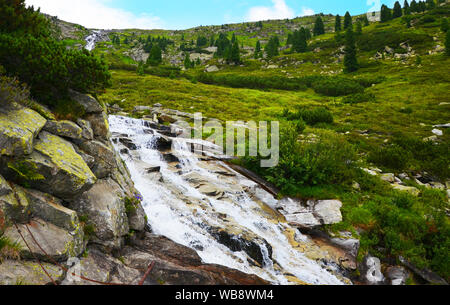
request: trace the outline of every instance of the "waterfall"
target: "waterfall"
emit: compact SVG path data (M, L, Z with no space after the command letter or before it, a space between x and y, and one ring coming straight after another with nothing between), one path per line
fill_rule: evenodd
M102 32L101 30L95 30L97 31L93 31L93 32L91 35L87 36L85 40L87 44L86 43L85 49L89 51L92 51L95 47L96 42L98 41Z
M212 152L216 148L214 144L202 141L179 138L172 138L172 149L162 153L155 147L158 139L163 137L158 131L147 127L145 121L118 116L109 116L109 122L113 138L125 137L130 140L137 146L137 150L125 149L120 141L114 141L116 150L120 152L129 169L136 187L143 197L143 205L154 233L165 236L178 243L196 250L205 263L223 265L250 274L254 274L274 284L296 284L293 278L311 284L343 284L336 274L328 270L317 261L309 258L292 244L286 233L297 231L285 222L275 219L267 210L276 205L277 199L254 183L219 161L205 161L189 149L191 142L207 146ZM307 237L297 232L297 241L307 247L310 242ZM172 154L179 162L168 163L163 156L166 152ZM234 245L234 251L225 243L218 236L222 237ZM147 169L156 167L160 172Z

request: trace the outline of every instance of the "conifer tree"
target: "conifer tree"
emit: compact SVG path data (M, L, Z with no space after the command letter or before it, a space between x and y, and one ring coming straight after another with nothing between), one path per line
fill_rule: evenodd
M352 26L352 18L349 12L347 11L344 18L344 30L346 30L350 27Z
M239 45L237 41L236 40L230 49L227 61L235 64L239 64L241 63L240 56L240 52Z
M259 40L258 40L256 44L255 52L254 56L256 60L257 59L261 57L262 57L261 46L261 44Z
M392 15L391 11L387 6L383 4L381 7L380 17L380 21L382 22L386 22L392 19Z
M265 52L266 52L268 58L271 58L279 55L279 41L278 36L274 36L270 38L268 43L265 48Z
M362 35L362 24L359 20L356 24L356 27L355 32L356 36L358 36Z
M399 1L396 1L394 5L393 12L393 18L398 18L402 16L403 14L403 12L400 4Z
M419 12L419 8L417 3L416 0L412 0L410 4L410 11L413 12Z
M344 73L348 73L356 71L359 67L357 59L357 53L355 40L354 35L352 28L353 27L349 27L346 32L344 54L345 52L344 61Z
M443 17L441 21L441 31L445 33L449 30L449 23L447 18Z
M162 53L161 48L157 45L159 44L155 44L152 48L150 52L149 58L147 60L147 64L151 65L152 66L156 66L162 63Z
M293 50L298 53L302 53L307 51L307 45L306 32L304 28L302 27L300 30L296 30L293 35Z
M339 14L336 16L335 23L335 32L340 32L342 29L341 18Z
M410 7L408 1L409 0L405 0L404 2L403 11L404 15L409 15L410 13Z
M189 53L187 53L185 54L184 67L187 69L191 68L192 64L191 62Z
M447 31L446 33L445 48L445 52L447 56L450 56L450 31Z
M315 37L323 34L325 33L325 29L323 21L321 17L319 15L316 19L313 32Z

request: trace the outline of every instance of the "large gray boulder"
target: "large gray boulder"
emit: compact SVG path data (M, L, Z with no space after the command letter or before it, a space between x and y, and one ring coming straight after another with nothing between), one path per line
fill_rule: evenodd
M53 284L51 280L45 273L37 262L29 261L6 260L0 263L0 285L46 285ZM55 265L47 263L41 263L44 268L54 281L58 282L62 280L64 273L62 269Z
M103 109L97 100L90 95L84 94L71 90L69 91L70 95L70 98L77 103L84 109L85 113L99 113L103 111Z
M46 125L44 126L44 130L56 135L63 137L74 139L81 139L82 137L82 130L79 126L74 123L70 121L64 120L60 121L47 121Z
M76 199L70 204L70 208L78 212L79 215L85 215L88 219L88 223L94 227L94 232L93 241L106 246L116 248L120 247L122 242L122 237L129 233L128 217L126 213L124 202L124 194L119 185L111 179L100 179L90 190L84 193Z
M90 114L85 117L86 120L90 123L93 130L94 136L106 141L110 139L109 125L107 115L103 112L99 113L96 113Z
M92 140L94 141L88 141L81 143L80 147L84 152L91 156L95 159L92 169L97 178L101 179L106 177L111 174L113 169L117 167L116 158L115 153L113 149L98 141Z
M27 184L33 188L53 195L66 200L71 200L75 196L80 194L92 187L96 180L95 176L80 155L77 154L71 143L53 134L44 131L39 134L39 137L34 146L35 151L24 159L19 165L23 167L26 166L28 170L33 172L37 175L31 179L27 180ZM3 166L4 173L6 177L21 181L23 178L15 171L7 167Z
M26 108L21 108L17 109L8 110L0 109L0 155L18 157L30 154L33 150L33 146L34 140L46 123L46 119L33 110Z
M342 222L342 215L340 210L342 206L342 202L338 200L321 200L323 201L318 201L314 208L315 213L320 220L321 220L323 224L333 224Z
M79 220L76 212L67 208L62 205L62 201L50 195L36 190L28 189L23 189L28 199L30 210L33 216L37 217L53 224L70 232L74 231L79 230L80 226Z
M70 232L38 218L34 218L27 226L38 243L47 254L45 255L37 245L28 231L25 224L18 225L20 231L24 238L27 242L30 250L26 245L22 239L16 227L12 226L6 229L5 236L14 241L17 241L21 249L21 257L25 258L32 259L36 256L41 260L51 262L52 259L58 261L65 261L71 257L76 257L84 252L84 236L83 231L80 227L78 230ZM51 259L48 258L47 255L49 255Z

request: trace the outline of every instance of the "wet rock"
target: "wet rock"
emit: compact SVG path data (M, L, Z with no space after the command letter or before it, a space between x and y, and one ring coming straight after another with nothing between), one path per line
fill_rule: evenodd
M161 168L162 167L159 166L155 167L151 167L146 169L146 173L151 173L160 172Z
M57 135L63 137L74 139L81 139L82 137L82 130L79 126L72 122L70 121L65 120L61 121L47 121L47 122L43 129L55 135Z
M0 155L18 157L32 153L33 149L34 140L46 123L46 119L33 110L25 108L18 109L14 109L7 111L4 109L0 109Z
M164 137L160 137L156 139L156 140L153 144L153 148L158 149L156 150L163 151L170 150L172 146L172 140L169 139Z
M130 150L132 151L136 151L138 148L138 146L137 145L133 143L133 141L127 138L119 138L119 142L123 144L125 146Z
M170 153L165 153L167 154L162 154L162 156L163 160L167 162L168 163L178 163L180 161L179 158L174 155Z
M266 266L266 258L272 259L272 247L265 240L261 240L257 238L250 240L245 239L242 235L234 235L224 230L212 228L210 230L211 235L220 243L224 245L234 252L238 252L243 251L248 254L248 256L257 262L262 266ZM262 251L261 244L266 248L267 252L266 254Z
M300 214L295 214L285 215L285 217L289 224L298 227L311 228L309 229L315 228L321 226L321 224L317 218L311 213L298 213Z
M409 273L405 268L398 266L392 266L387 268L385 273L388 280L391 285L395 285L396 286L401 285L405 285L407 280L409 277Z
M83 139L88 140L88 141L93 139L94 137L94 133L90 122L82 119L78 119L77 122L77 124L81 127L82 131L82 133L81 134Z
M361 277L363 281L364 282L369 285L379 285L384 283L385 279L381 271L381 263L379 259L375 257L368 255L364 258L364 259L359 269L360 269Z
M168 285L265 285L269 283L253 275L246 274L226 267L215 265L203 264L201 259L194 250L178 244L164 237L146 233L144 238L135 241L132 247L126 247L121 251L121 255L125 263L128 267L143 271L147 269L152 262L155 262L155 266L149 276L149 280Z
M34 146L35 151L24 159L22 165L32 169L38 176L34 179L27 180L27 182L32 188L49 193L57 197L69 200L89 189L95 183L96 178L81 156L77 154L71 143L53 134L43 131L40 135ZM18 176L16 172L8 168L3 168L6 171L5 176L9 176L13 180L22 180L23 177Z
M104 245L114 247L119 247L122 242L121 238L129 232L128 218L125 210L125 206L123 201L124 193L118 184L110 178L99 180L92 188L71 202L70 208L76 211L81 215L86 215L88 219L88 223L94 225L95 242Z
M47 285L52 284L52 282L41 268L37 262L29 261L5 260L0 265L0 285ZM58 282L61 281L64 274L63 270L57 266L47 263L41 263L52 279Z
M85 112L89 114L94 113L100 113L104 110L103 109L97 100L90 95L84 94L71 90L69 91L70 97L71 99L81 105Z
M28 227L37 242L48 255L53 259L57 261L64 261L71 257L76 257L84 252L83 230L81 228L75 231L70 232L38 218L34 218L28 225ZM52 262L40 249L36 244L24 224L19 224L18 226L21 233L31 249L31 252L25 244L15 226L7 228L5 232L5 236L18 243L21 248L21 257L31 259L35 256L43 261Z

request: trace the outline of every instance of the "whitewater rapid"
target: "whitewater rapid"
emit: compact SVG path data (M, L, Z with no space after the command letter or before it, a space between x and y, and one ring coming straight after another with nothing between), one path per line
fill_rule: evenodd
M205 162L189 150L187 139L174 138L171 153L181 161L176 166L163 160L162 153L155 148L155 142L161 135L156 131L146 126L145 121L118 116L109 116L109 122L113 138L120 136L131 140L138 148L130 153L118 140L114 145L129 169L136 188L143 197L143 205L154 233L165 236L180 244L195 249L205 263L217 264L229 267L250 274L254 274L274 284L297 284L294 278L309 284L319 284L332 285L344 283L317 261L307 258L305 254L294 248L285 233L289 230L295 230L286 223L275 219L267 213L261 205L266 205L268 209L275 207L278 202L272 195L260 188L257 184L234 171L221 161ZM245 251L233 252L226 246L218 242L211 234L210 227L219 228L228 231L248 233L260 240L264 240L273 248L272 260L265 243L260 243L261 252L265 262L262 266L252 263ZM198 179L222 190L224 194L219 198L203 194L191 181ZM297 231L296 240L307 244L308 238ZM160 174L148 174L148 168L159 168ZM215 148L212 143L200 141L203 145ZM222 171L233 174L223 176ZM253 197L247 191L252 190Z

